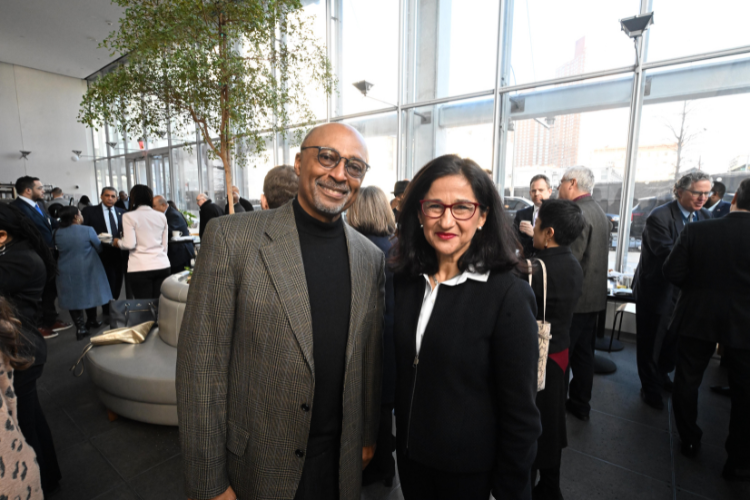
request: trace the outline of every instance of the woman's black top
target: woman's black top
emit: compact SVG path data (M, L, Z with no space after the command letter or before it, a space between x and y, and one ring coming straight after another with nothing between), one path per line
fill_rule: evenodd
M580 264L567 246L560 246L539 251L534 255L533 264L532 286L536 299L538 312L537 319L541 320L543 315L543 281L542 270L537 260L543 260L547 270L547 306L546 319L551 325L551 338L549 350L550 354L560 352L569 348L570 340L569 332L575 307L582 292L583 273Z
M6 245L6 251L0 257L0 294L10 301L14 308L18 318L22 323L23 331L22 340L24 347L22 354L26 356L31 356L35 357L33 365L40 365L46 363L47 349L46 342L37 329L38 325L38 318L41 308L41 299L46 281L46 269L42 260L26 241L15 240Z
M470 279L457 286L441 286L416 359L416 329L427 283L423 276L396 275L394 280L396 305L394 329L397 375L396 401L397 443L399 451L415 461L438 470L457 473L493 473L493 493L496 498L530 498L530 470L536 454L536 444L541 431L540 418L536 403L538 349L535 299L528 284L510 273L492 272L486 283Z
M393 273L390 266L386 265L385 272L385 303L383 337L383 372L381 406L393 409L394 400L396 372L395 363L395 351L393 335L395 301L394 296L393 277ZM391 248L397 244L397 240L391 236L377 236L365 234L366 237L377 246L385 255L387 263L390 256Z

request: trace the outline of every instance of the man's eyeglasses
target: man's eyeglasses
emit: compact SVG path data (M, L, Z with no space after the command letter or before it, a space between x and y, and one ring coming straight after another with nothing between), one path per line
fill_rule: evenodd
M420 200L422 213L427 217L435 219L442 217L446 209L450 209L452 216L457 220L463 221L471 219L475 213L478 207L482 207L479 203L464 201L448 205L436 200Z
M687 191L691 194L693 198L708 197L711 195L711 191L705 192L696 191L688 189L685 191Z
M318 149L317 159L321 166L330 169L336 167L342 159L345 160L344 168L346 173L351 177L355 179L362 179L370 167L367 163L360 159L354 158L348 158L342 157L338 151L329 147L313 146L301 147L301 150L310 149Z

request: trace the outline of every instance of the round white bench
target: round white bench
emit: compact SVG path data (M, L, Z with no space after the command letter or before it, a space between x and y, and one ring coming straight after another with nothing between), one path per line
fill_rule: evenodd
M159 303L159 327L153 329L142 344L121 344L93 347L86 356L86 364L101 401L110 411L128 418L149 423L165 425L177 425L176 392L175 388L177 345L189 287L185 280L188 272L181 272L166 279L162 285Z

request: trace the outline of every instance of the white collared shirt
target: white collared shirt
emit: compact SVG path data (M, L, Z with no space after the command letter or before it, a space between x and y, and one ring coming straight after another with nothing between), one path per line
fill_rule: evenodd
M433 289L430 282L430 278L427 274L423 274L425 281L425 292L421 309L418 321L416 337L416 353L419 354L425 331L430 319L439 290L441 286L458 286L470 279L482 282L486 282L489 277L489 271L485 273L477 273L471 268L458 275L450 279L437 284Z
M119 241L120 248L124 250L130 250L128 265L128 272L138 272L165 269L171 266L167 255L168 241L168 224L164 214L145 205L139 207L134 211L126 212L122 217L122 237Z
M36 210L37 210L38 206L36 202L33 200L24 196L20 195L19 194L18 198L21 199L27 203L33 208Z
M538 206L534 205L533 213L532 218L532 222L531 220L532 227L534 227L537 219L540 208L540 206Z
M117 226L117 213L114 207L109 208L102 203L101 205L103 210L104 218L108 233L117 235L119 228L115 226L115 232L113 233L110 227L109 210L112 210L112 214L114 218L115 224Z

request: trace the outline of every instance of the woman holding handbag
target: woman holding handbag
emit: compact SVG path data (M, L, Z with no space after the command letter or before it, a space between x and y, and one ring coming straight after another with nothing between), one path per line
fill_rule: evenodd
M529 286L515 274L520 264L516 252L518 245L496 188L489 177L474 161L447 154L427 163L410 183L401 206L393 264L395 301L394 336L396 359L396 383L397 461L404 499L487 500L491 492L498 499L531 499L530 473L541 428L536 404L538 348L535 299Z
M565 375L568 363L569 331L575 306L581 294L583 277L581 266L568 247L579 235L584 227L583 215L578 205L570 201L552 199L542 202L534 228L533 244L537 251L532 266L531 285L536 297L538 313L536 318L551 323L551 337L546 365L544 389L537 392L536 403L540 412L543 431L538 441L537 455L532 469L532 482L536 482L537 470L541 479L533 490L533 500L558 500L563 498L560 489L560 466L562 449L567 446L565 411L566 392L565 387Z

